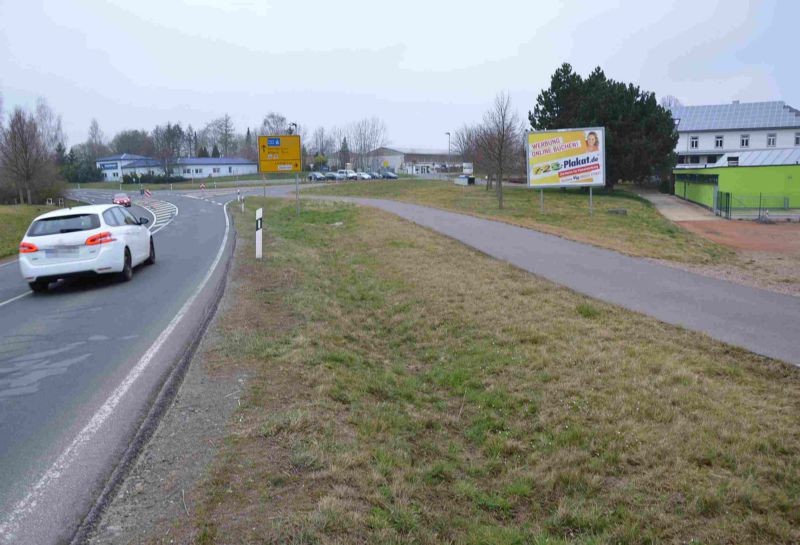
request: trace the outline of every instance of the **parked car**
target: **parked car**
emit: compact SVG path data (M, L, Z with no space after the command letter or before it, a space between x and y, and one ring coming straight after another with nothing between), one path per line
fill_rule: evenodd
M333 180L337 181L340 180L344 180L346 179L344 175L343 175L338 172L332 171L330 171L325 174L326 179L329 180Z
M357 172L356 175L357 179L362 180L366 180L373 179L371 175L365 172Z
M311 172L308 176L307 180L312 181L321 181L326 180L326 175L323 174L319 172Z
M124 281L131 280L134 267L142 263L151 264L155 262L155 252L152 236L147 226L148 218L136 218L126 209L117 205L91 205L53 211L39 216L34 219L19 246L19 265L22 276L34 292L46 292L50 283L64 278L116 273Z
M131 199L127 194L123 193L119 193L114 195L112 202L113 204L127 207L131 207Z
M385 179L398 179L398 175L390 171L385 171L382 176Z
M343 177L339 179L353 180L357 179L357 174L356 172L352 170L340 169L337 173L341 176Z
M373 179L381 179L382 177L380 173L373 171L368 173Z

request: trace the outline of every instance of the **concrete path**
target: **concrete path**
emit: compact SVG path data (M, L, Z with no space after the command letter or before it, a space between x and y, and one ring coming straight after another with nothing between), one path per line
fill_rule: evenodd
M637 192L638 195L654 204L657 210L668 219L675 222L721 220L721 218L704 207L688 202L673 195L669 195L657 192L645 191Z
M703 332L718 340L745 348L756 353L800 365L800 298L783 295L706 277L524 228L423 206L379 199L341 198L347 201L375 207L387 211L462 242L488 255L511 263L525 270L592 297L649 315L662 321Z

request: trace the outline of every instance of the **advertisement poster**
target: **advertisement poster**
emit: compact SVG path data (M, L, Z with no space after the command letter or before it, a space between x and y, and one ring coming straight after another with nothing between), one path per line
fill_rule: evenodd
M526 134L526 149L528 180L528 186L534 188L581 187L600 186L605 185L605 148L604 127L594 127L530 132Z

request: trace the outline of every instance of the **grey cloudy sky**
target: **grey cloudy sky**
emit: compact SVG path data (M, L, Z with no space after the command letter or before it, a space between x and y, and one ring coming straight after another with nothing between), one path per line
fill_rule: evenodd
M478 119L499 90L508 90L523 118L555 69L565 60L584 76L599 64L610 78L634 82L660 95L673 94L686 104L706 104L732 101L783 100L800 108L800 92L795 28L800 6L795 0L587 1L487 1L269 0L108 0L0 0L0 88L6 111L16 105L32 106L37 96L44 96L63 118L70 145L85 140L90 118L96 117L108 138L123 128L149 128L169 120L200 127L227 111L240 129L258 124L266 112L274 110L307 127L340 125L365 116L378 116L386 122L391 143L400 146L447 147L445 132Z

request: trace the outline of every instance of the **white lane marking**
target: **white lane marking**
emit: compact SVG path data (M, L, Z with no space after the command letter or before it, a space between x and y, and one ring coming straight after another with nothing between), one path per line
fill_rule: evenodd
M137 205L141 206L154 215L154 223L150 228L151 234L155 234L170 224L179 213L179 208L172 203L166 201L156 200L149 202L137 201Z
M2 268L18 262L17 258L12 260L5 263L0 264L0 268Z
M1 307L15 301L20 299L33 293L32 291L28 291L19 295L2 302L0 302L0 307Z
M86 426L80 431L69 445L22 500L17 503L11 512L0 525L0 538L6 542L12 542L18 529L21 519L34 513L46 490L53 485L76 459L79 450L89 443L112 413L130 388L145 371L157 353L186 314L209 280L223 256L229 235L230 225L226 206L223 210L225 218L225 230L221 246L209 270L197 288L135 366L94 415Z

